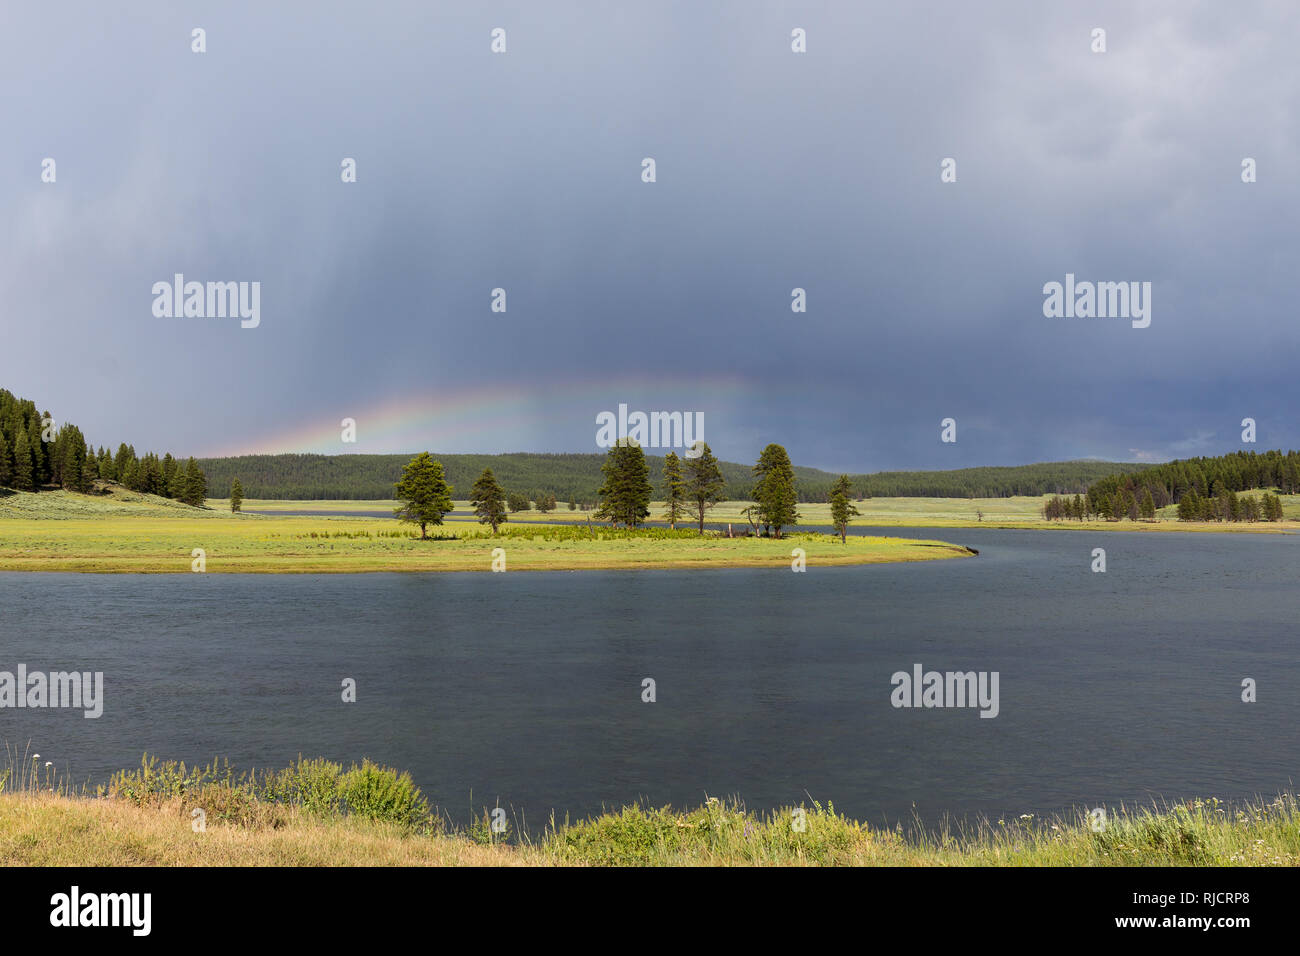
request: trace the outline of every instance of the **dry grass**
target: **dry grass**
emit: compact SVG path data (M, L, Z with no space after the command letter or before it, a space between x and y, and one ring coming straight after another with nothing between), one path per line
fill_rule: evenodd
M189 818L175 808L137 807L123 801L75 798L51 794L0 795L0 865L19 866L415 866L516 865L524 862L517 853L507 848L479 845L464 839L418 837L393 827L353 820L323 821L289 810L287 824L277 829L246 829L217 823L208 825L205 832L193 832Z

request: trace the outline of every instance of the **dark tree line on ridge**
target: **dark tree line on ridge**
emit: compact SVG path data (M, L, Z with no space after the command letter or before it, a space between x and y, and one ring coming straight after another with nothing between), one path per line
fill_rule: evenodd
M132 445L120 444L116 453L89 445L80 429L71 423L57 424L49 412L39 412L34 402L16 397L7 390L0 389L0 487L29 492L57 488L84 493L91 493L97 480L113 481L133 491L153 494L195 505L202 505L207 495L206 477L193 457L183 464L168 453L161 458L152 452L139 457Z
M410 459L410 454L372 455L279 454L199 459L213 488L224 489L238 476L249 498L312 500L381 500L394 498L393 478ZM1149 465L1092 461L1075 461L1004 467L971 468L932 472L886 472L848 476L856 497L950 497L959 498L1082 493L1095 481L1108 476L1138 472ZM467 490L487 467L510 492L532 502L596 508L604 478L605 454L514 453L494 455L438 454L448 483ZM793 465L799 503L829 502L840 477L836 473ZM718 460L718 467L734 498L744 499L751 488L752 466ZM667 456L645 455L657 501L668 497L662 474Z
M1218 457L1202 457L1149 466L1136 473L1104 477L1072 499L1055 497L1044 505L1044 516L1049 520L1100 518L1110 520L1153 520L1158 509L1177 503L1179 521L1280 521L1283 517L1281 500L1272 488L1283 494L1300 494L1300 453L1275 450L1262 453L1241 451ZM1259 497L1242 493L1251 491L1263 491Z

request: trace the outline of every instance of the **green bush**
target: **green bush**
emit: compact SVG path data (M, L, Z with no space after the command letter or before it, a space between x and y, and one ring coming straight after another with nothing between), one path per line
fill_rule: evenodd
M339 792L349 813L371 820L396 824L413 829L428 828L432 822L429 805L408 772L400 772L378 766L365 759L360 767L354 766L341 778Z

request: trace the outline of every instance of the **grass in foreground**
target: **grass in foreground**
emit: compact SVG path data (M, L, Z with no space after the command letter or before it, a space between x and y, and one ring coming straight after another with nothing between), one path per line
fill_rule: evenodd
M239 776L217 767L194 769L146 760L139 771L119 774L100 797L73 796L67 788L11 760L11 770L0 773L0 865L128 865L373 865L584 865L1181 866L1293 866L1300 863L1300 803L1292 793L1234 808L1212 799L1134 811L1116 810L1103 830L1095 833L1084 815L1039 821L1031 816L986 823L967 831L906 838L899 830L873 829L819 804L758 814L737 803L712 799L690 811L634 806L575 823L550 823L539 835L493 834L486 820L458 830L431 812L407 776L367 763L346 770L327 761L302 761L282 771ZM199 809L205 813L202 829L194 824Z

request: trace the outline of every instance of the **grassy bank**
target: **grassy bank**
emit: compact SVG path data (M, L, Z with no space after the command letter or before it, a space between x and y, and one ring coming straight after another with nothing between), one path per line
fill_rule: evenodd
M0 570L168 573L190 573L195 548L204 551L207 573L252 572L307 573L401 571L490 571L494 549L504 549L507 571L672 568L790 567L792 549L803 548L809 567L919 561L970 555L966 548L945 542L876 537L851 537L846 546L828 535L794 535L784 539L730 538L657 529L635 532L583 527L507 526L494 537L476 524L458 523L430 531L448 538L420 541L409 528L384 519L230 516L222 520L206 517L111 516L60 520L12 519L0 524Z
M734 802L711 800L691 810L634 806L575 823L551 822L536 833L494 835L487 821L457 830L429 811L405 776L367 764L347 770L324 761L300 761L296 766L257 778L155 765L116 778L100 797L74 796L32 774L18 790L0 788L0 864L29 866L352 865L579 865L1171 866L1292 866L1300 864L1300 805L1293 794L1233 807L1210 798L1168 807L1109 812L1106 826L1097 833L1082 814L1042 820L1029 816L988 822L967 830L908 837L896 830L872 828L818 804L757 814ZM195 823L198 809L204 812L202 828Z

